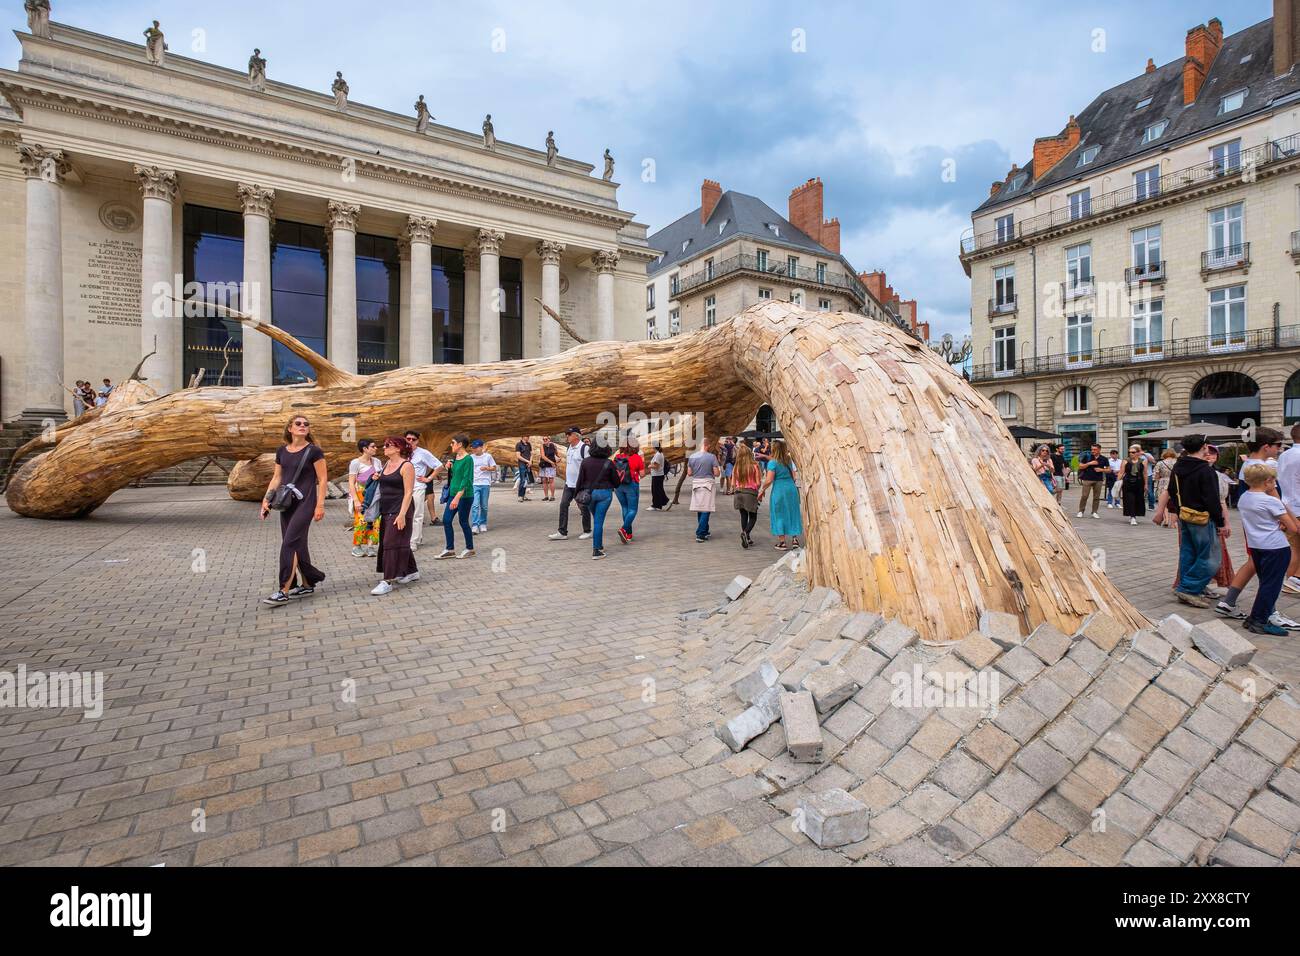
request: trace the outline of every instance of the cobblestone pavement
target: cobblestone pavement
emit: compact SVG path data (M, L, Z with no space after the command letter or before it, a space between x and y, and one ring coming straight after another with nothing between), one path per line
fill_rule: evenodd
M640 512L635 543L624 548L613 535L618 508L610 510L607 560L593 563L572 514L570 541L549 543L558 505L494 494L489 530L473 560L434 562L443 531L427 527L420 582L373 599L373 561L351 558L342 503L332 502L312 534L314 558L331 576L316 597L276 609L258 603L273 586L279 530L217 488L152 488L121 492L86 522L35 522L0 512L0 669L103 671L107 707L99 720L60 710L0 709L0 864L336 865L367 864L743 864L844 865L844 857L817 849L768 803L746 753L703 767L689 764L677 667L686 609L714 606L736 572L753 576L777 556L761 516L755 550L741 550L729 499L721 499L712 542L695 544L690 511ZM1172 532L1123 524L1115 512L1103 512L1104 520L1077 522L1089 543L1106 549L1110 571L1148 614L1191 611L1166 597L1174 563ZM1300 673L1293 641L1266 646L1262 664L1291 679Z

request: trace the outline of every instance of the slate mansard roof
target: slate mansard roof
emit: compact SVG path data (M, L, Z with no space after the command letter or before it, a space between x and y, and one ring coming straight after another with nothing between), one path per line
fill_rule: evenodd
M1183 68L1186 57L1181 57L1149 73L1142 74L1102 93L1075 117L1080 129L1080 142L1037 182L1032 161L1019 171L1027 175L1017 189L1008 188L1019 178L1015 177L976 209L977 213L1060 186L1064 182L1130 161L1145 154L1156 155L1179 142L1198 137L1274 107L1281 98L1300 94L1300 68L1275 78L1273 66L1273 22L1271 18L1225 37L1193 104L1183 105ZM1246 89L1244 106L1224 115L1218 112L1222 96ZM1142 143L1145 128L1164 120L1169 124L1163 134L1152 142ZM1102 147L1093 162L1078 168L1079 154L1092 145ZM1151 103L1139 110L1134 107L1148 96Z

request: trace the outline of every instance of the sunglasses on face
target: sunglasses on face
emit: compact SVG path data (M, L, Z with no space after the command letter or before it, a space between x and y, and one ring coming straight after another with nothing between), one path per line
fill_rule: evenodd
M309 427L309 423L305 421L297 421L293 423L293 427Z

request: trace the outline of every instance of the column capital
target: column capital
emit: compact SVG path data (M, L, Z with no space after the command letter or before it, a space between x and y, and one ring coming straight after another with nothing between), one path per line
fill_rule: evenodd
M238 183L237 188L237 194L240 200L244 216L259 215L269 219L273 217L273 207L275 196L274 190L254 184Z
M137 164L133 166L134 174L138 180L144 197L172 202L175 198L178 188L177 174L173 171L156 166L146 166Z
M478 247L472 246L463 250L464 269L467 271L480 271L480 251Z
M330 199L327 206L330 227L330 231L341 230L355 232L357 219L361 206Z
M619 260L619 253L615 250L597 250L591 256L596 273L612 273L616 270Z
M436 219L412 215L408 217L403 237L412 243L431 243L437 223Z
M503 232L488 228L482 228L477 235L477 240L479 252L486 255L500 255L500 246L505 237Z
M540 240L537 245L537 252L543 263L551 265L558 265L562 255L566 249L566 244L550 240Z
M70 170L70 164L62 150L52 150L37 144L16 144L20 164L27 179L42 179L61 186L63 178Z

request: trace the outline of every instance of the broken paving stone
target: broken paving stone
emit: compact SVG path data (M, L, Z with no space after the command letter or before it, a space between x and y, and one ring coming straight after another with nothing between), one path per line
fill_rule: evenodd
M1019 646L1023 643L1019 617L1005 612L985 610L980 615L978 630L983 634L1006 650Z
M792 693L801 689L803 681L809 674L821 666L808 655L798 660L781 674L779 682L782 688Z
M1070 648L1072 642L1070 638L1049 622L1045 622L1036 627L1023 644L1047 665L1054 665L1063 657Z
M764 660L757 667L731 685L733 691L745 704L753 704L760 696L778 683L780 675L775 666L770 661Z
M1159 667L1163 668L1169 663L1173 650L1172 646L1168 642L1151 630L1145 629L1137 631L1133 637L1132 650Z
M805 690L797 693L779 692L780 714L785 731L787 750L794 761L802 763L816 763L822 759L823 747L823 737L812 695Z
M839 636L846 639L859 642L866 640L885 626L885 620L879 613L860 611L850 616L840 631Z
M1184 652L1192 647L1191 635L1192 625L1178 614L1171 614L1161 620L1157 627L1157 631L1160 635L1180 652Z
M1198 624L1191 629L1191 641L1199 651L1211 660L1225 667L1234 667L1248 664L1256 653L1256 647L1221 620L1210 620Z
M867 646L858 646L848 654L839 662L841 667L855 679L863 687L890 662Z
M915 643L917 639L917 632L898 621L893 620L868 638L869 645L886 657L892 660L905 648Z
M729 601L736 601L748 591L753 582L751 579L742 575L737 575L727 586L724 592Z
M868 836L870 811L867 806L842 789L837 788L801 799L797 808L796 827L820 847L827 848L843 846L865 840Z
M860 688L860 683L839 666L824 666L809 673L803 680L802 687L811 694L817 713L827 714L837 706L852 697Z
M717 736L735 752L739 752L751 740L764 732L781 716L780 703L780 690L774 686L760 696L750 707L718 728Z
M683 758L692 767L696 768L719 762L727 757L730 753L730 747L717 737L705 737L683 753Z
M953 653L972 668L979 669L986 667L1002 652L1001 647L989 638L978 631L973 631L953 647Z
M1127 634L1122 625L1107 613L1098 610L1087 616L1075 635L1087 639L1108 655Z

